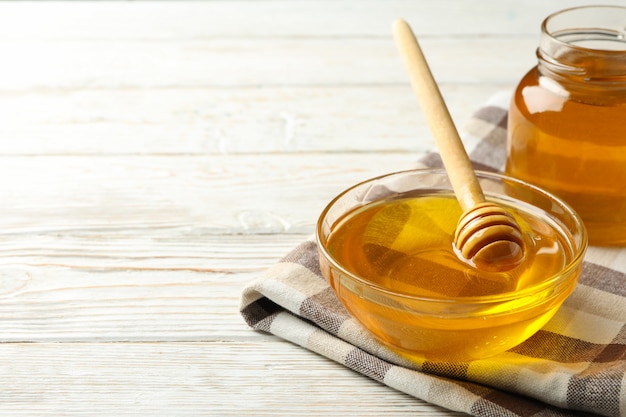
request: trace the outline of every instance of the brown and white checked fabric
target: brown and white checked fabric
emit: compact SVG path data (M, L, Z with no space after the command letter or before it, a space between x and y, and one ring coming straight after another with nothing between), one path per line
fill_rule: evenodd
M476 416L544 417L569 416L626 416L626 249L589 247L579 285L553 319L541 330L521 345L493 358L461 363L441 363L433 362L411 363L389 351L370 336L342 307L320 272L316 244L312 238L302 243L260 278L246 286L242 294L240 312L253 329L271 333L332 359L360 373L396 389L437 405ZM464 140L477 167L487 170L502 170L505 158L506 111L509 94L499 94L477 112L464 129ZM419 165L431 166L441 164L436 155L428 155Z

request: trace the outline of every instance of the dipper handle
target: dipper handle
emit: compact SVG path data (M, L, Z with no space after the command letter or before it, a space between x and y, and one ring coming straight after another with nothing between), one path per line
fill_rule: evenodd
M473 167L421 49L409 25L404 20L396 20L393 25L393 33L410 78L411 84L431 129L456 197L463 211L455 232L454 243L463 258L471 262L480 269L494 271L503 271L513 269L522 262L524 255L523 249L524 245L521 229L513 216L501 207L491 202L486 202L483 192L474 172Z
M408 73L411 84L434 137L453 189L463 211L466 211L485 201L484 195L476 177L471 163L441 94L417 40L410 27L404 20L398 19L393 24L393 34Z

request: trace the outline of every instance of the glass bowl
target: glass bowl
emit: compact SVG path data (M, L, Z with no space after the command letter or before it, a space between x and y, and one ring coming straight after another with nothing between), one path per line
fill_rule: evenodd
M512 348L530 337L552 317L577 284L587 243L587 236L581 219L569 206L554 196L522 181L496 174L476 172L487 199L508 208L522 227L525 244L525 260L519 267L507 272L485 272L457 256L452 239L457 220L461 213L445 171L424 169L393 173L365 181L348 189L333 199L323 211L316 226L321 271L348 312L381 342L392 350L412 360L467 361L488 357Z

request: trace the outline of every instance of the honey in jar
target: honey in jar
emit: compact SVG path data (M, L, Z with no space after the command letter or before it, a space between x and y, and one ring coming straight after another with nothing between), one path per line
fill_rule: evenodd
M538 65L525 75L517 87L510 106L508 129L506 173L552 192L566 201L580 214L588 231L590 243L604 245L626 245L626 7L606 6L591 6L565 10L551 15L543 22L540 45L537 51Z
M490 303L489 296L497 298L502 294L524 293L528 289L538 287L548 277L557 276L572 259L574 250L559 228L541 216L505 202L499 203L514 215L523 231L525 254L524 261L514 269L504 272L488 272L480 270L459 257L453 245L453 235L462 210L452 193L426 193L401 197L393 196L367 204L347 213L333 229L325 246L330 256L342 267L382 291L368 294L366 289L345 280L334 286L342 302L378 339L409 358L455 361L481 358L511 347L526 339L544 325L571 291L575 283L570 282L567 289L531 292L528 296ZM443 300L431 304L422 300ZM481 301L465 303L476 298Z

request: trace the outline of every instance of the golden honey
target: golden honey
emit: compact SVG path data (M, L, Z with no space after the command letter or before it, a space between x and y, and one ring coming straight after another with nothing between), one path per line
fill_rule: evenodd
M541 43L537 53L539 64L525 75L516 89L509 111L506 173L547 190L564 199L580 214L588 231L591 244L626 245L626 41L623 24L626 19L626 8L601 6L576 8L561 12L547 18L542 27Z
M345 214L334 226L325 245L326 251L338 266L360 278L354 281L322 260L322 268L345 307L381 341L397 352L412 359L463 361L490 356L520 343L543 326L573 289L576 280L567 283L557 291L551 287L533 291L549 278L559 275L574 256L575 250L558 227L539 214L527 211L524 207L501 202L515 217L522 228L525 250L524 262L512 270L504 272L482 272L458 257L453 244L453 233L462 211L452 193L425 193L405 197L391 196L362 206ZM528 294L524 296L501 297L503 294Z
M554 275L565 266L567 253L571 252L563 243L563 237L541 219L513 208L511 210L522 228L525 251L525 256L521 265L507 272L485 272L475 268L457 254L451 239L462 210L453 195L425 195L418 198L407 198L384 200L365 206L350 214L346 218L330 237L327 247L334 258L348 269L377 285L397 292L426 297L469 297L496 294L521 289L535 285L548 276Z

